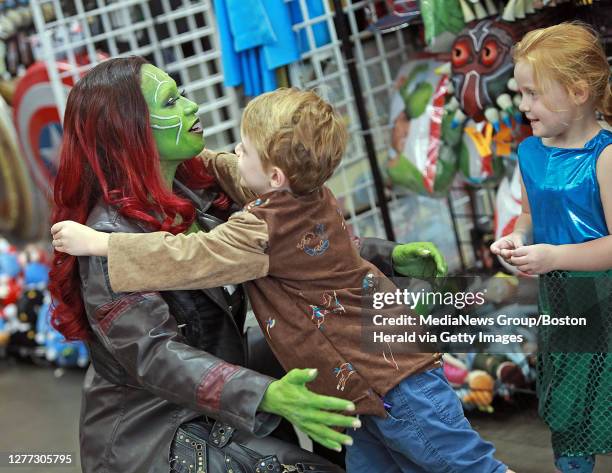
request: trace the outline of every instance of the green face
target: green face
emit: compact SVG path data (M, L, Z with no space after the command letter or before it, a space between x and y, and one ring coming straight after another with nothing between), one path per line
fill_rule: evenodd
M181 95L174 80L167 73L152 65L146 64L141 67L141 89L148 106L153 134L161 160L179 161L194 157L201 152L204 146L203 131L197 116L198 106Z

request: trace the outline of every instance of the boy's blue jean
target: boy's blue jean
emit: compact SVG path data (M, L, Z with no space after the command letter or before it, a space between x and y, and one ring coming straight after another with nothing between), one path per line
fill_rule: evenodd
M449 385L440 367L407 378L388 392L384 399L389 406L386 420L376 416L361 416L362 428L348 431L354 441L353 445L347 448L346 465L348 473L505 473L508 467L493 457L494 449L493 445L483 440L472 428L464 415L460 401Z

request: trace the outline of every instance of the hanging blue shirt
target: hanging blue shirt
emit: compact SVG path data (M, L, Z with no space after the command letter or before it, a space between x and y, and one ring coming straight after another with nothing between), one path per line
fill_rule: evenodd
M254 96L277 88L275 69L299 60L300 53L308 49L304 47L305 35L298 48L298 39L293 29L293 24L297 21L303 21L301 16L295 17L295 8L299 9L299 3L295 0L288 3L283 0L214 0L222 53L222 62L225 85L230 86L244 84L246 96ZM326 23L313 26L316 46L330 42ZM310 17L319 15L324 12L321 0L307 0ZM302 31L301 36L306 33Z
M314 47L320 47L330 43L331 39L327 23L327 21L321 21L312 25L312 30L314 42ZM321 0L306 0L306 5L308 13L310 19L322 16L325 12L323 4ZM291 21L293 25L304 22L299 0L290 0L289 6L291 17ZM300 53L308 52L310 48L307 31L307 27L299 30L298 35L298 45Z

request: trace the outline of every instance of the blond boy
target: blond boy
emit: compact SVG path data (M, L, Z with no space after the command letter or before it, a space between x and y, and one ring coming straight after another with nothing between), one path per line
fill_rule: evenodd
M351 433L355 444L347 449L348 472L397 471L441 471L501 473L508 469L493 457L493 448L473 431L464 416L458 399L446 382L441 367L440 353L374 354L360 350L362 290L371 280L385 277L377 268L359 256L333 194L324 184L339 164L347 144L347 130L331 106L312 92L285 88L253 99L245 109L241 129L242 141L236 148L236 154L204 152L207 167L233 200L246 206L212 231L180 235L166 233L124 234L99 234L83 236L62 229L61 242L56 249L78 254L108 255L109 278L114 291L194 289L244 282L255 314L275 354L285 369L315 367L320 374L310 387L320 393L353 400L365 426ZM88 242L83 249L78 242Z

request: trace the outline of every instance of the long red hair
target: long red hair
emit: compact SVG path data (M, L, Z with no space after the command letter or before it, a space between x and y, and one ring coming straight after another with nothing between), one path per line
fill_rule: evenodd
M139 57L109 59L90 70L72 89L68 97L64 120L64 130L58 174L55 181L53 223L68 219L85 223L93 207L100 201L117 208L120 214L134 221L145 224L153 231L159 230L180 233L190 226L195 216L193 205L188 201L172 193L164 183L159 164L160 160L150 126L148 108L140 89L140 67L147 62ZM80 289L81 285L76 257L55 251L51 268L49 288L55 303L51 323L68 340L89 339L90 333ZM207 188L214 185L214 178L207 174L201 161L194 158L181 164L181 175L189 177L188 185L193 188ZM215 203L227 206L227 198L220 197Z

